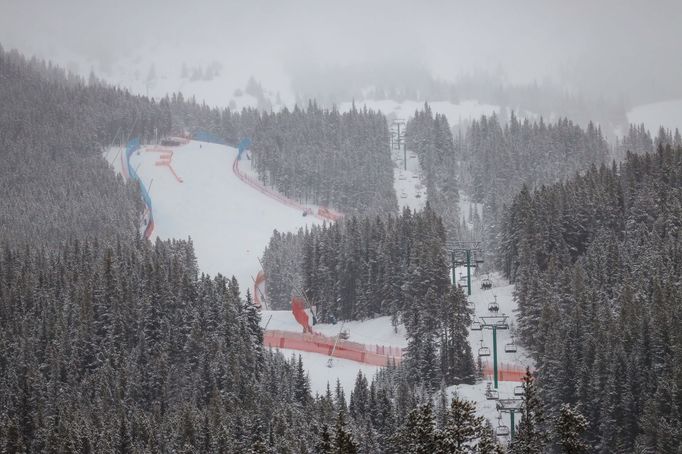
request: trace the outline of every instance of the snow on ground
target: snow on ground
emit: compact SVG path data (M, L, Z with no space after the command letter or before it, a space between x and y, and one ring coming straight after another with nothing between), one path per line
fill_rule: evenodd
M399 325L396 333L391 323L391 317L387 316L377 317L377 318L360 321L348 321L335 324L317 324L313 326L313 331L332 337L338 335L342 329L349 331L349 341L370 345L406 347L407 343L404 325ZM277 330L295 332L302 332L302 326L296 322L291 311L263 311L261 317L261 326L270 330Z
M329 356L320 354L286 349L278 349L285 357L289 358L293 355L297 358L299 354L302 359L304 367L308 373L312 392L321 394L325 393L328 382L333 392L337 379L338 379L343 387L346 399L350 399L350 394L353 389L358 372L361 371L370 382L375 374L379 371L379 367L360 363L348 360L335 358L333 360L333 367L328 367Z
M424 207L427 198L426 189L421 180L422 173L417 155L408 149L406 153L407 165L405 169L405 152L400 150L392 150L392 158L394 162L394 187L395 189L400 211L404 208L408 207L413 210L420 210Z
M213 275L220 273L237 278L243 293L254 285L252 279L260 269L258 258L271 237L273 229L281 231L296 231L302 227L318 221L309 216L303 217L300 211L286 206L251 188L232 173L232 165L237 153L236 149L221 145L192 141L186 145L172 148L173 154L171 165L183 182L178 182L167 167L154 165L160 156L158 152L141 151L131 156L131 163L149 189L152 200L155 228L152 240L156 237L163 239L191 237L193 242L201 271ZM106 158L120 169L120 149L108 151ZM248 160L243 160L239 168L249 166Z
M516 330L516 317L514 311L516 307L513 298L514 286L509 284L495 272L489 276L493 283L493 287L490 291L480 289L481 280L489 275L476 276L472 280L472 294L469 298L475 312L475 321L484 321L481 317L489 316L488 303L495 301L495 295L499 306L498 315L508 315L509 330L497 330L498 365L503 364L510 364L524 367L528 366L532 368L534 363L525 349L517 345L517 353L504 353L505 344L510 343ZM450 396L455 392L462 398L476 402L477 407L477 413L490 421L494 428L498 426L497 418L496 401L486 399L485 390L488 382L486 380L472 385L461 385L449 387L448 392ZM469 340L476 360L481 343L492 350L492 330L487 330L469 332ZM521 384L516 382L506 382L500 381L498 390L500 399L514 399L514 388ZM461 276L466 276L466 267L460 267L455 270L458 281ZM502 422L507 427L510 423L508 414L504 414ZM492 357L482 359L483 365L492 364ZM517 414L515 423L518 425L520 418Z
M273 229L292 231L316 221L311 217L303 217L299 211L285 206L244 184L232 173L232 164L237 152L234 148L213 144L192 141L188 145L173 148L172 167L184 182L178 182L166 166L155 166L159 153L142 151L131 156L131 163L147 186L152 197L156 227L154 235L164 239L192 237L201 270L213 274L219 273L236 276L243 289L252 286L252 280L259 268L257 258L269 240ZM515 329L513 288L496 275L490 275L495 285L491 291L480 290L480 275L473 279L471 300L478 319L489 314L488 305L496 294L501 313L509 316L510 331L498 331L499 362L520 365L532 365L532 361L520 346L517 353L504 353L504 345L510 341ZM328 356L314 353L282 350L285 355L300 354L309 373L313 392L325 392L327 381L333 386L338 378L349 396L358 372L363 371L370 380L379 368L348 360L334 359L334 367L327 368ZM344 323L343 327L350 331L350 340L362 343L405 347L407 343L403 326L395 333L388 316L374 319ZM471 386L463 385L448 389L478 403L479 412L497 425L493 401L487 401L484 396L486 382ZM262 323L268 328L297 332L302 331L290 311L263 311ZM399 192L412 176L415 188L419 169L417 159L408 156L408 171L402 171L407 178L402 181L399 170L396 187ZM485 346L491 347L491 331L470 331L469 339L476 356L482 338ZM342 326L341 322L337 325L315 324L315 330L329 336L337 335ZM104 155L115 168L120 171L120 148L112 148ZM513 397L514 383L500 382L500 397ZM242 161L242 168L248 171L250 162ZM455 270L458 277L465 269ZM410 199L409 203L418 203L419 199Z
M489 116L495 113L500 113L500 107L494 105L482 104L475 100L467 100L459 103L454 103L446 101L429 102L429 105L434 113L439 113L446 116L451 127L452 126L469 122L474 119L478 119L483 115ZM399 102L391 100L365 100L355 103L357 108L361 108L365 106L369 109L381 111L385 115L390 118L396 118L407 119L414 116L415 111L422 110L424 106L424 102L420 101L405 101ZM344 112L350 110L353 102L344 102L339 105L339 111Z
M483 211L483 204L479 203L472 202L467 195L460 192L460 200L459 204L460 214L460 222L467 222L469 228L473 228L473 224L471 216L474 212L478 213L479 218L482 217Z
M513 298L514 285L510 285L497 274L493 273L489 276L493 283L493 289L485 291L480 289L481 276L472 279L472 294L469 299L475 309L475 320L484 321L480 318L491 315L487 305L495 300L496 295L499 308L498 315L508 315L509 330L497 330L498 364L503 363L519 365L524 367L533 365L533 361L522 347L517 346L517 353L504 353L504 345L512 342L512 338L516 332L516 316L514 311L516 307ZM492 330L483 330L481 331L470 331L469 340L475 356L483 339L483 345L492 349ZM457 277L466 275L466 267L461 267L456 270ZM482 362L489 361L492 365L492 357Z
M662 126L673 131L677 128L682 129L682 99L677 99L638 106L627 113L628 122L636 125L643 123L653 136L656 136L660 127Z
M451 397L456 394L460 399L471 401L475 401L477 408L477 414L486 418L492 425L495 430L500 423L510 428L510 417L508 413L502 414L502 420L498 421L499 413L496 408L497 400L488 400L484 398L487 384L483 381L474 385L458 385L449 387L447 391ZM513 382L500 382L499 391L500 398L506 398L514 395L514 388L521 384ZM515 424L518 426L521 416L517 413L515 416ZM501 441L508 441L508 437L497 437Z

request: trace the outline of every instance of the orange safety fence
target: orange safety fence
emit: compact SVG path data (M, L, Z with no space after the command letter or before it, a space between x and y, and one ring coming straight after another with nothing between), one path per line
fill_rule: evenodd
M173 156L173 151L166 149L162 149L157 147L157 149L150 151L157 151L162 153L159 158L155 163L156 166L164 166L168 167L168 168L175 178L179 183L183 183L183 179L177 174L171 164ZM147 148L152 148L151 146Z
M316 333L294 333L286 331L269 330L264 332L264 345L268 347L286 349L290 349L322 354L372 365L381 366L400 363L403 355L402 348L389 346L369 345L341 340Z
M259 271L254 280L254 289L253 293L254 297L254 305L259 308L261 308L263 303L260 296L262 291L261 286L265 281L265 275L263 271Z
M525 367L514 364L500 363L498 366L498 381L522 382L526 372ZM483 374L486 379L491 380L493 379L493 364L486 363L483 368Z
M172 150L165 146L153 145L149 146L144 147L144 151L149 152L171 153L172 153Z
M273 190L266 187L259 181L243 172L239 168L239 159L235 158L233 165L233 173L242 181L265 195L278 201L283 204L301 211L303 212L310 213L310 209L299 203ZM322 220L336 221L344 215L324 207L320 207L317 213L312 213L312 215Z

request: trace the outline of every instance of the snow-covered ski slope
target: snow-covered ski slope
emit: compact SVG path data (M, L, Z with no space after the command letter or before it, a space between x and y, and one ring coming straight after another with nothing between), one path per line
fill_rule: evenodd
M348 340L369 345L381 345L399 347L407 347L404 326L399 325L396 331L392 325L390 316L382 316L377 318L359 321L338 322L337 324L317 324L313 326L313 331L330 337L337 336L342 329L348 331L350 336ZM268 330L277 330L295 332L301 332L302 328L294 318L291 311L262 311L261 325Z
M422 182L422 173L418 158L416 154L408 149L406 153L402 150L392 150L391 153L394 164L394 185L400 211L407 206L412 210L420 210L424 207L427 198L426 189ZM406 159L407 165L404 164Z
M488 275L477 276L472 281L472 294L469 298L475 312L475 319L482 321L480 317L492 315L488 308L488 303L494 301L496 295L499 308L498 315L508 315L509 330L497 330L498 365L501 369L507 366L518 368L533 367L534 363L525 349L517 345L517 353L504 353L505 345L511 342L512 338L516 331L516 317L514 311L516 307L513 298L514 286L509 284L495 273L490 275L493 285L492 290L484 290L480 288L482 278ZM485 388L491 379L487 378L473 385L461 385L448 387L449 397L456 393L459 397L476 403L478 415L485 416L496 428L498 414L496 407L496 401L485 399ZM475 360L483 339L483 345L492 349L492 330L487 330L469 332L469 340ZM500 399L509 399L518 398L514 393L514 388L522 383L510 381L500 381L498 390ZM483 368L492 366L492 357L482 359ZM466 268L456 268L456 276L466 275ZM502 422L509 427L509 416L505 413ZM516 425L520 419L520 415L516 416Z
M654 137L658 134L658 130L662 126L673 131L677 128L682 129L682 99L677 99L643 105L636 107L627 113L628 123L637 124L644 124Z
M533 366L533 361L522 347L517 346L517 353L504 353L505 344L512 342L512 338L516 332L516 316L514 312L516 305L513 299L514 286L509 284L495 273L490 275L493 285L492 290L484 290L480 289L481 280L485 276L478 276L472 280L472 295L468 298L475 311L475 318L482 322L481 317L492 315L488 308L488 304L496 299L499 306L498 315L508 315L509 330L497 330L498 363L508 364L522 367ZM492 349L492 330L469 331L469 339L475 359L482 340L484 345ZM456 274L459 281L459 275L466 276L466 267L456 268ZM492 357L482 360L484 366L492 363Z
M234 148L205 142L190 141L187 145L176 147L166 147L173 151L171 167L182 180L180 183L166 165L156 165L160 152L150 151L153 147L144 147L131 157L131 163L149 189L153 205L155 228L152 239L192 238L201 271L213 275L220 273L237 278L243 292L253 287L253 280L260 268L258 259L269 241L274 228L280 231L293 231L319 221L310 216L302 216L302 212L285 205L253 189L239 179L233 172L232 167L238 151ZM111 149L105 157L120 171L120 149ZM250 161L244 158L240 163L240 168L250 172Z

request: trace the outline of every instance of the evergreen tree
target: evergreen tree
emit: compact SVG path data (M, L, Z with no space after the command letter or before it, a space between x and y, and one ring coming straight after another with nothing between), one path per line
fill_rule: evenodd
M485 417L476 416L476 407L474 403L467 401L461 400L456 395L451 402L450 409L447 416L447 422L442 432L439 442L443 452L464 453L477 453L476 442L483 434Z
M323 424L321 430L319 440L315 447L317 454L333 454L333 446L330 433L327 424Z
M577 409L568 404L563 404L560 409L560 413L555 423L555 430L558 443L561 448L563 453L568 454L581 454L589 452L587 443L582 439L582 435L587 428L587 420Z
M529 369L527 369L523 384L523 405L521 422L519 423L514 440L510 443L510 452L513 454L540 454L544 452L547 439L544 424L544 415L541 403L538 396L534 379Z
M346 430L345 412L343 409L339 411L335 427L334 442L334 447L333 454L358 454L357 446L353 439L352 435Z

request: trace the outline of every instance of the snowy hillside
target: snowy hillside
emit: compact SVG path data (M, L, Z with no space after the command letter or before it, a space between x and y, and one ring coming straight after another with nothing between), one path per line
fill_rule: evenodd
M192 236L201 270L212 274L221 273L236 276L243 288L252 288L252 279L259 269L258 257L269 240L272 230L292 231L318 221L255 190L240 180L231 170L237 151L232 147L192 141L185 145L171 148L170 166L158 165L161 147L144 147L132 156L131 163L150 190L156 227L153 235L162 238L181 238ZM498 332L499 363L524 366L532 363L520 347L517 353L504 353L504 345L511 342L514 326L512 298L513 286L505 285L493 275L494 287L489 291L480 291L480 276L473 280L471 301L475 308L477 320L488 314L488 305L496 294L501 313L509 315L510 330ZM313 330L328 336L336 336L341 329L349 331L351 341L371 345L402 347L407 345L404 328L400 325L396 333L388 316L369 320L315 325ZM347 390L351 388L359 370L370 377L376 373L377 367L348 360L334 359L334 368L327 367L328 355L296 351L301 354L314 392L324 392L328 381L333 386L338 378ZM402 206L420 208L426 199L419 182L420 169L416 156L408 151L407 171L403 170L402 153L394 152L397 194ZM268 330L300 332L301 328L290 311L263 311L262 326ZM483 397L484 382L473 386L459 386L458 393L479 403L480 412L491 418L494 406ZM491 347L490 331L470 331L469 340L476 355L482 338L485 346ZM120 149L113 148L106 154L107 159L120 171ZM514 384L502 383L501 395L512 393ZM250 162L246 159L239 163L244 172L250 173ZM287 356L295 351L283 350Z
M159 159L160 152L150 151L154 147L145 147L131 157L131 163L149 189L153 204L155 227L153 238L192 238L201 270L212 275L219 273L237 278L243 291L253 286L253 280L260 268L258 260L274 229L282 231L293 231L319 221L309 216L303 217L301 211L293 209L274 200L246 185L232 172L232 165L237 154L237 149L221 145L192 141L187 145L169 148L173 151L171 167L182 181L178 181L167 166L156 164ZM107 159L120 171L120 150L112 149L107 154ZM242 160L240 168L249 169L249 160Z
M407 164L405 167L405 152L400 150L392 150L392 159L394 163L394 185L399 206L399 210L408 207L413 210L419 210L424 207L427 198L426 189L422 182L422 173L418 158L414 151L406 150Z
M682 130L682 101L681 99L667 101L654 103L638 106L627 113L629 123L638 125L643 123L648 130L655 136L662 125L665 128L673 131L677 128Z
M317 324L313 326L313 331L329 336L337 336L342 329L347 331L350 335L349 340L357 343L403 347L407 346L404 327L399 325L396 332L388 315L367 320L340 322L336 324ZM261 326L269 330L278 330L296 332L301 332L301 327L294 318L291 311L262 311Z
M478 276L472 280L472 294L469 298L475 312L474 322L485 322L483 318L494 314L489 311L489 304L496 301L499 307L498 315L508 315L509 330L497 330L497 342L498 364L501 370L507 367L521 369L527 367L533 368L534 363L523 347L516 345L516 352L512 353L505 352L505 347L513 342L516 327L515 304L513 300L514 286L508 284L495 273L489 276L493 284L492 290L481 290L481 280L489 275ZM496 408L496 401L486 399L485 391L491 379L487 378L473 385L461 385L449 387L448 392L450 397L455 393L461 398L476 402L478 415L485 416L496 428L498 415ZM480 331L469 330L469 340L475 360L481 346L489 348L492 353L492 331L484 329ZM500 380L498 390L500 399L514 399L519 397L514 395L515 388L521 384L517 382ZM492 367L492 357L480 358L484 369ZM456 275L459 281L461 277L466 276L466 267L456 269ZM504 414L501 422L509 427L509 414ZM520 418L517 414L516 424Z

